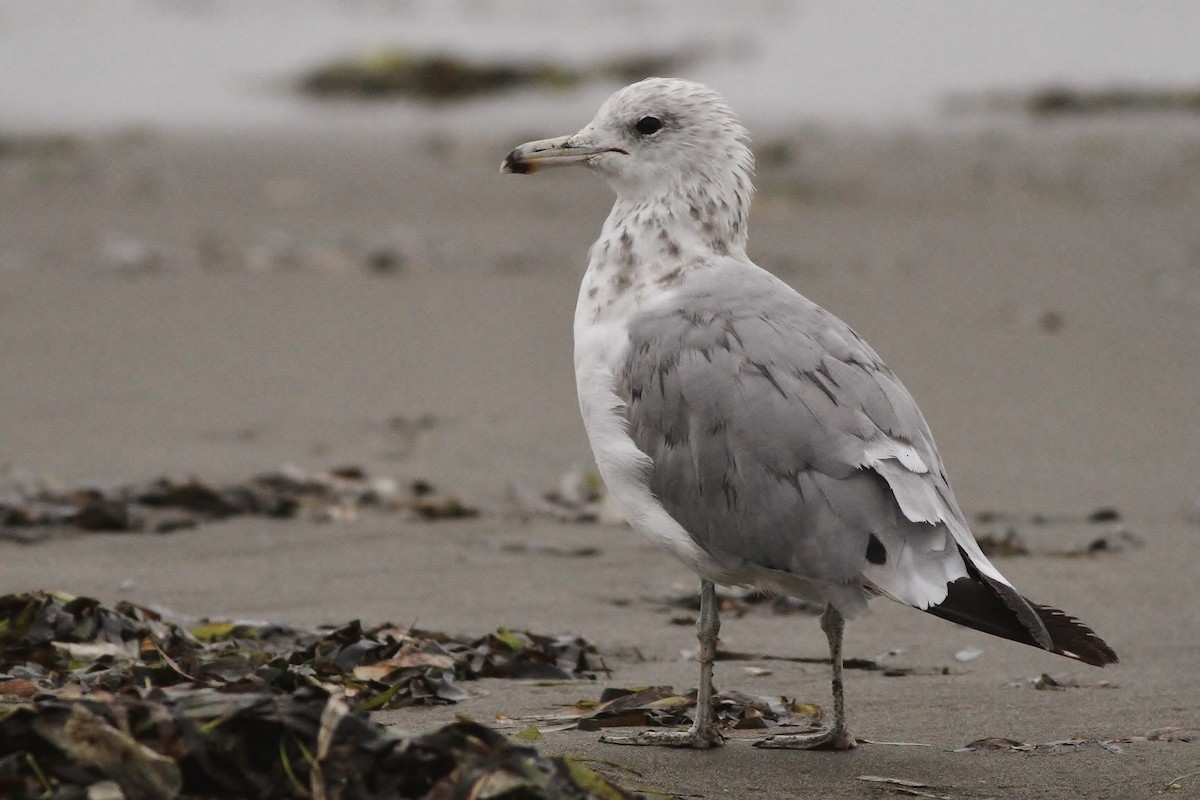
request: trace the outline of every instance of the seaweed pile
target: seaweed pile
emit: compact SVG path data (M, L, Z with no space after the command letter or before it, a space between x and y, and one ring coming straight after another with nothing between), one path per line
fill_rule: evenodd
M369 710L454 702L469 696L457 681L483 677L566 679L591 677L604 668L592 646L581 639L500 630L470 642L388 625L365 629L357 622L319 631L219 622L182 628L149 609L123 602L109 608L90 598L40 592L0 597L0 796L16 798L211 798L276 797L349 798L466 796L486 785L491 797L629 797L581 764L542 756L481 725L463 722L417 737L397 737L369 720Z
M0 795L18 800L108 797L135 800L170 800L174 798L313 798L340 799L480 797L503 798L633 798L577 761L545 757L478 723L460 722L414 738L394 736L336 697L309 687L293 695L242 694L190 687L182 691L153 689L119 695L38 700L0 710Z

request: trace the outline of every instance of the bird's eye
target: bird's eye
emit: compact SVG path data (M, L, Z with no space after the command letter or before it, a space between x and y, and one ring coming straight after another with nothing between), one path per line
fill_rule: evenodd
M647 116L640 119L635 125L635 129L640 135L648 136L658 132L663 126L662 120L653 116Z

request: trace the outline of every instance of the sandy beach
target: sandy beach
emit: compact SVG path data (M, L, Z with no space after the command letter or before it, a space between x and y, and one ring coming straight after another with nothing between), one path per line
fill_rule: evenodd
M515 718L552 715L608 686L695 686L694 633L654 599L693 588L689 572L620 525L565 523L513 514L511 486L553 489L565 472L591 464L574 397L569 325L586 252L611 202L608 188L590 175L499 176L498 163L518 138L401 139L362 135L161 135L138 132L52 143L16 138L0 151L0 439L7 482L114 485L166 476L231 482L290 463L312 472L350 464L403 483L422 479L482 510L478 519L428 522L368 510L346 523L242 517L171 534L60 533L30 545L0 539L0 583L5 593L50 588L163 608L183 617L251 618L305 624L389 621L477 636L500 626L583 636L597 645L613 673L597 681L545 687L503 680L466 684L473 698L457 705L386 712L379 719L407 731L425 731L461 715L516 730ZM760 164L749 255L852 324L887 360L922 405L968 514L992 513L977 535L1017 530L1033 553L997 562L1024 594L1083 618L1116 648L1122 663L1103 672L955 626L882 600L847 628L847 657L887 659L912 674L850 671L846 688L853 731L872 742L846 754L759 751L740 734L716 752L683 752L602 744L593 731L548 732L539 749L611 760L638 773L612 772L623 785L688 797L878 798L899 790L860 775L916 780L925 796L964 798L1157 798L1168 780L1200 768L1200 741L1138 740L1152 730L1200 727L1200 592L1197 579L1200 488L1200 141L1194 121L1150 118L1100 124L1027 125L943 135L815 129L756 143ZM828 704L827 666L786 660L826 655L816 618L758 610L724 619L722 648L755 657L718 663L717 687ZM1121 753L1091 742L1065 752L953 751L986 736L1037 744L1069 739L1117 741ZM1062 556L1121 528L1141 546L1077 557ZM1043 692L1022 681L1046 673L1084 686ZM1200 796L1199 777L1167 796ZM1117 521L1087 522L1096 509L1115 509Z

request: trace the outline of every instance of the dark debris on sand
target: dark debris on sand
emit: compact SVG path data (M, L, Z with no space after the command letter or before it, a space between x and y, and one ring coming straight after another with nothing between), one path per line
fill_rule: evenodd
M1192 88L1164 89L1134 88L1116 88L1096 90L1086 90L1065 86L1052 86L1032 93L1025 101L1025 107L1028 113L1037 116L1073 115L1077 116L1137 112L1200 112L1200 89Z
M956 94L947 99L950 109L965 111L1020 112L1039 119L1070 119L1139 114L1200 114L1200 88L1193 86L1160 87L1146 86L1115 86L1104 88L1083 88L1065 85L1049 85L1027 92L996 91L979 94Z
M21 486L0 499L0 537L31 543L62 529L102 532L148 531L167 533L244 514L289 519L300 516L323 521L352 520L361 509L400 512L417 519L430 520L478 516L478 511L452 495L440 494L423 481L414 482L405 495L391 479L371 477L359 467L349 466L311 475L292 467L260 474L238 483L218 485L194 477L180 481L165 477L143 483L104 488L89 486L59 488L44 484Z
M1111 554L1140 548L1144 543L1143 537L1121 524L1122 516L1114 507L1100 507L1085 515L1035 513L1026 515L1012 514L995 511L982 511L975 514L975 522L981 526L991 526L993 530L982 530L976 534L976 540L984 554L990 558L1038 555L1071 558ZM1105 531L1076 546L1051 550L1034 550L1023 530L1055 525L1081 527L1108 526Z
M653 75L674 72L690 58L681 55L632 56L582 68L546 62L473 61L445 53L421 54L391 47L363 56L340 59L310 71L301 78L299 86L303 93L320 98L382 98L396 96L408 96L427 101L449 101L525 86L569 88L593 78L606 78L628 83Z
M342 798L476 796L486 787L491 797L623 798L631 796L576 762L542 756L483 726L463 722L417 737L396 737L368 720L368 710L423 704L452 703L469 696L456 682L481 677L556 679L589 678L604 667L592 646L582 639L501 630L471 641L386 625L364 630L356 621L333 629L306 631L280 626L209 622L186 629L130 602L108 607L91 598L38 592L0 597L0 797L65 799L86 797L171 798L313 797Z

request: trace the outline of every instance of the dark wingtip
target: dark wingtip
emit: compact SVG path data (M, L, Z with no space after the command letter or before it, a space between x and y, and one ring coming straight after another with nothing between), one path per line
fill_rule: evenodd
M1030 603L1043 623L1053 642L1052 652L1096 666L1102 667L1119 662L1119 658L1113 649L1089 627L1062 611L1051 607Z
M1030 602L1006 584L981 576L960 578L949 584L947 598L940 604L925 609L928 613L977 630L1049 651L1085 663L1101 667L1118 662L1115 651L1089 627L1060 610Z

